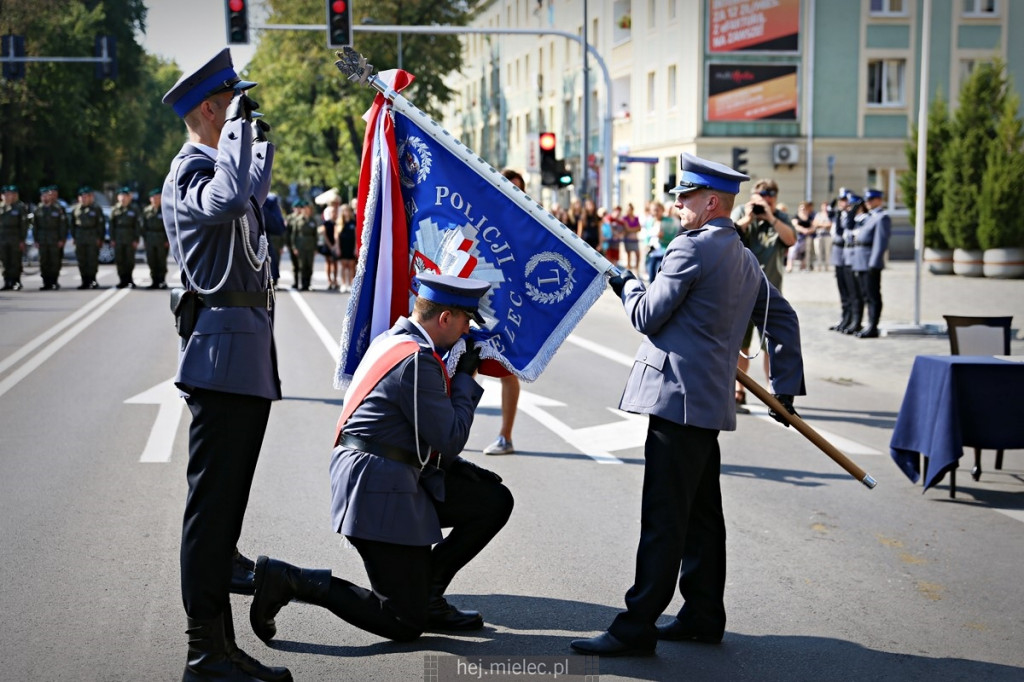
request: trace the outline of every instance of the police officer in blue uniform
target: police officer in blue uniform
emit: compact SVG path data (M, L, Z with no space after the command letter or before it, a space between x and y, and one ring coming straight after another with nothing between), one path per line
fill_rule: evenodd
M752 320L768 339L772 388L791 413L793 396L805 394L798 321L794 310L766 278L754 254L747 249L729 216L740 184L750 178L723 165L684 153L681 157L681 182L673 191L683 230L668 246L658 277L646 287L628 271L609 280L635 329L644 335L619 405L623 411L649 415L639 541L634 584L625 595L626 611L619 614L604 634L571 642L572 649L585 654L609 656L654 654L657 639L721 642L725 627L724 593L726 558L725 531L720 484L719 431L736 429L733 389L736 360L748 321ZM672 623L656 627L656 621L670 604L677 581L685 602Z
M884 267L891 231L891 219L882 206L884 193L877 189L866 189L865 194L865 212L855 232L853 255L853 270L857 279L858 288L862 295L867 308L868 325L855 335L859 338L876 338L880 335L878 327L882 308L881 283L881 272Z
M235 71L226 48L193 73L183 76L162 98L185 122L189 138L172 162L162 190L162 212L172 255L181 269L182 291L176 291L178 332L182 336L176 380L190 410L188 482L181 547L182 596L187 617L188 653L183 680L292 680L289 670L264 666L240 650L235 642L229 595L234 556L272 402L281 398L273 330L273 291L270 285L270 260L260 207L269 190L274 149L264 135L269 126L254 124L256 103L245 93L257 84L240 80Z
M846 233L847 229L852 229L852 217L848 212L848 198L845 188L841 188L835 202L835 212L833 216L831 229L832 245L830 257L830 262L834 269L841 307L841 315L840 320L828 329L841 332L850 325L852 318L851 304L849 286L849 274L844 259L844 252Z
M257 558L255 594L250 613L253 630L267 642L276 634L275 616L292 598L322 606L351 624L392 640L414 640L424 631L462 631L480 629L484 621L478 612L460 610L448 603L443 594L458 571L477 555L504 526L513 508L513 497L498 475L478 467L459 456L469 436L475 409L484 391L473 378L479 363L479 348L463 353L451 378L438 357L469 331L470 316L483 323L477 312L479 299L489 288L488 282L422 272L413 312L375 340L361 362L346 398L330 466L332 490L332 527L349 540L363 558L372 590L364 589L321 570L302 569L264 556ZM405 350L387 363L381 359L404 344ZM441 529L452 528L444 537Z
M849 323L840 330L844 334L856 335L864 329L862 325L864 305L864 297L860 282L855 273L855 263L856 231L862 219L863 198L849 191L846 196L848 205L844 216L845 228L843 235L844 243L843 254L844 274L848 295Z

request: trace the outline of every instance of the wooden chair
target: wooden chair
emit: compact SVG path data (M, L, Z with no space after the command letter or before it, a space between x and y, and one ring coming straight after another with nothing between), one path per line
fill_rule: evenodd
M986 317L944 315L947 325L952 355L1009 355L1012 316ZM975 462L971 472L973 480L979 480L982 472L981 465L981 448L975 448ZM995 469L1002 470L1003 450L996 450ZM950 472L950 497L955 496L955 469Z

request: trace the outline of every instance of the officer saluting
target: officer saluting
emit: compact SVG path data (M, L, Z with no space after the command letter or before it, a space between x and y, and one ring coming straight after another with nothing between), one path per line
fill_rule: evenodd
M725 527L719 478L721 460L718 432L736 428L733 388L737 355L749 320L768 338L773 390L791 413L793 396L805 394L798 323L795 312L763 273L755 255L745 247L730 216L740 183L750 178L725 166L685 153L681 156L681 183L673 191L683 230L668 244L658 277L647 288L629 272L609 280L635 329L644 334L619 406L624 411L649 415L639 541L634 584L625 594L626 611L619 614L604 634L571 642L572 649L589 655L653 655L658 640L692 640L711 643L721 642L726 622L724 602L726 560ZM656 627L656 622L670 603L677 583L685 602L672 623Z
M292 680L286 668L267 668L237 648L235 641L229 597L233 560L272 402L281 398L273 333L270 263L260 208L268 192L274 151L264 134L268 127L252 124L257 105L245 92L257 84L241 80L234 71L229 50L225 49L196 71L181 78L162 98L185 122L189 138L172 162L161 193L163 217L172 254L181 269L182 285L176 312L181 346L176 384L182 391L192 416L189 434L188 494L185 507L181 549L181 581L189 641L184 680Z
M322 606L350 623L381 636L400 641L416 639L423 631L473 631L484 626L480 613L460 610L448 603L443 594L458 571L477 555L504 526L513 508L513 497L496 474L477 467L459 456L469 436L475 409L484 391L472 378L480 361L478 349L467 349L450 378L439 356L469 330L470 317L482 322L476 308L489 287L488 282L421 272L414 310L373 342L355 372L338 425L330 467L332 490L332 527L347 538L364 560L372 591L330 575L330 571L302 569L261 555L256 564L256 591L249 614L255 633L266 642L276 634L275 616L292 598ZM442 536L441 528L453 528L447 537Z

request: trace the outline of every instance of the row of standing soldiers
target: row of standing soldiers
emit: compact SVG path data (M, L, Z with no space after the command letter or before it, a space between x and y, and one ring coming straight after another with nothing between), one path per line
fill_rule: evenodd
M32 209L20 200L17 185L7 185L2 188L3 202L0 206L0 257L3 263L4 290L21 290L22 261L30 228L39 254L39 264L43 291L60 289L59 278L65 242L69 234L74 241L76 257L81 277L80 289L98 288L97 277L100 250L107 235L107 220L100 206L96 205L94 191L86 185L78 190L78 201L68 213L59 202L57 185L40 187L40 202ZM147 260L151 271L152 283L149 288L166 288L168 245L160 205L160 189L150 193L150 205L143 210L132 199L132 189L123 187L118 190L117 203L110 211L109 235L115 258L119 280L118 288L135 287L133 276L135 253L140 238L144 238Z
M319 223L313 216L313 209L309 202L301 198L292 204L292 211L287 218L283 218L279 198L272 194L264 204L263 211L269 239L271 243L272 267L272 274L275 286L279 277L279 260L282 249L287 249L290 256L293 269L295 288L306 291L310 289L314 262L319 243Z

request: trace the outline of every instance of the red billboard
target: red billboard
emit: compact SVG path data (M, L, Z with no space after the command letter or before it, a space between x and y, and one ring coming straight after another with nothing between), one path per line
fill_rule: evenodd
M709 53L752 52L797 52L799 47L800 0L708 0L709 27L707 48Z

